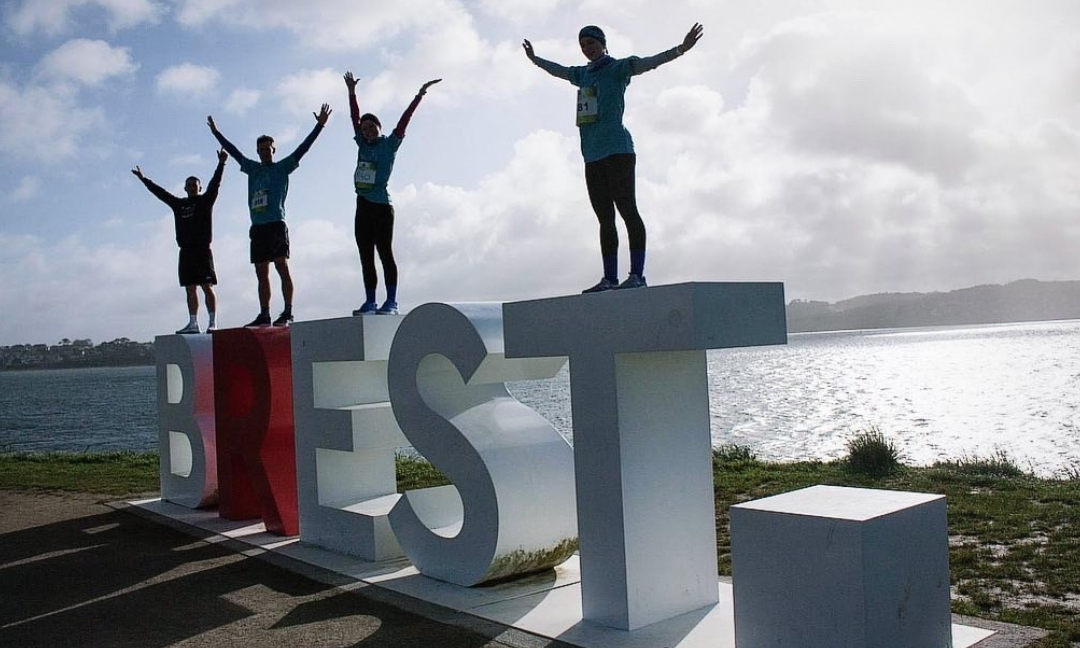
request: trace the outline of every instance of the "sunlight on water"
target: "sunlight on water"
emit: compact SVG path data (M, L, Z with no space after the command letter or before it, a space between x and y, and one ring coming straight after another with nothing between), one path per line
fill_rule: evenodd
M909 464L925 465L940 459L987 456L999 449L1007 452L1017 464L1043 475L1080 465L1080 439L1076 429L1080 379L1080 321L988 327L792 335L788 347L724 350L710 354L710 382L713 443L734 443L750 446L764 459L831 459L844 455L845 440L854 433L874 425L897 443Z

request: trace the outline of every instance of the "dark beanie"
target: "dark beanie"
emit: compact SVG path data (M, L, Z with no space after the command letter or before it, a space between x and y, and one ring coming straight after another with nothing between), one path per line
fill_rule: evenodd
M582 28L579 33L579 40L585 37L590 37L598 40L606 48L606 38L604 32L597 26L593 25L589 25Z
M372 121L377 126L381 129L381 123L377 117L373 114L369 113L366 113L360 116L360 122L367 121Z

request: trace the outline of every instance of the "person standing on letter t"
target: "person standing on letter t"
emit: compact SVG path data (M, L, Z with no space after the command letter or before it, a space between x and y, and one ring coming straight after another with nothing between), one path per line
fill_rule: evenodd
M530 61L553 76L566 80L578 88L577 115L589 199L599 222L601 249L604 275L599 283L583 291L587 293L647 286L644 271L646 248L646 230L637 208L635 190L635 155L631 135L624 126L625 92L631 78L674 60L692 48L702 36L703 27L695 22L681 44L667 51L645 58L634 56L617 60L607 53L605 33L597 26L586 26L579 31L579 45L589 64L584 66L565 67L537 56L529 40L523 40L523 48ZM617 274L619 242L615 219L616 207L624 222L629 240L630 260L630 275L620 285Z
M348 89L351 119L358 151L354 182L357 197L354 224L354 233L361 261L366 300L359 309L353 311L353 315L380 314L392 315L398 312L397 300L398 272L392 249L394 211L387 189L387 185L398 150L405 136L405 132L412 115L429 87L442 79L433 80L424 84L400 118L390 136L382 136L380 119L370 113L360 114L355 91L357 80L349 71L343 76ZM377 250L382 265L387 294L386 300L381 307L377 307L376 294L378 279L374 258Z
M199 334L200 330L197 321L199 302L196 287L202 287L209 317L207 333L216 329L216 295L213 287L217 280L211 248L212 236L212 210L218 194L227 154L223 149L217 152L218 164L205 192L201 194L201 181L195 176L188 177L185 182L186 198L177 197L145 177L138 165L131 171L152 194L172 209L179 252L178 271L180 285L185 288L189 317L189 323L175 333L180 334Z
M269 266L272 261L281 280L284 308L280 316L272 322L274 326L287 326L294 319L292 310L294 288L288 264L290 253L288 230L285 220L285 204L289 183L289 175L298 168L299 162L327 123L331 110L327 104L323 104L319 113L314 113L316 124L312 131L289 156L275 162L272 157L276 151L273 138L267 135L258 136L256 143L259 162L248 159L219 132L212 116L207 118L209 128L221 145L239 164L242 172L248 175L248 202L251 221L250 236L250 262L254 264L258 282L260 313L247 327L270 326L270 293Z

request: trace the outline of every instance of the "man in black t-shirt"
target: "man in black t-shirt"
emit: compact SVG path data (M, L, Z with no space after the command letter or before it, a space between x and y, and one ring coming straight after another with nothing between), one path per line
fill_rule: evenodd
M180 248L178 270L180 284L186 291L189 319L188 325L178 330L177 334L196 334L200 332L197 320L199 302L196 287L201 287L204 293L209 319L207 333L216 329L216 297L213 287L217 282L212 253L210 247L212 239L212 212L218 193L228 155L224 150L218 150L218 164L205 193L201 193L201 181L195 176L188 177L185 183L186 197L182 198L173 195L144 176L138 165L131 172L139 178L151 193L171 208L173 212L177 242Z

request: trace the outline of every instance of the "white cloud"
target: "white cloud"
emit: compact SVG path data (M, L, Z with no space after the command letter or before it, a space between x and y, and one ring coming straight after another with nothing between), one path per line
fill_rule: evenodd
M207 94L213 90L220 78L220 74L215 68L197 65L190 63L184 63L164 69L157 77L157 87L159 92L182 95L199 96Z
M257 104L262 94L257 90L246 88L238 88L230 93L225 105L227 111L235 114L242 115L246 114L249 110Z
M318 70L302 70L286 77L275 87L275 93L281 100L281 104L289 113L299 115L317 113L323 103L333 104L341 100L346 91L341 72L328 68ZM344 111L347 118L347 107Z
M105 122L102 111L97 108L86 108L79 105L76 95L69 88L62 86L44 87L32 85L21 87L0 80L0 151L15 158L32 159L47 162L53 162L69 158L78 152L80 139L83 135Z
M437 26L454 16L466 13L458 1L452 0L396 0L392 2L368 2L359 8L354 0L311 0L301 3L290 0L181 0L176 19L185 26L228 25L257 30L286 29L296 34L306 46L323 49L352 50L376 47L414 29Z
M23 176L16 187L11 193L8 198L9 202L15 203L28 201L38 195L42 182L40 178L36 176Z
M102 40L75 39L67 42L44 57L39 66L39 71L48 81L59 80L69 80L88 85L95 86L112 77L131 74L140 67L132 60L129 48L123 47L114 47Z
M566 4L564 0L548 0L544 2L537 2L533 0L479 0L477 4L482 12L509 22L516 26L526 25L532 23L536 23L559 10L561 5Z
M146 23L156 23L163 11L162 7L153 0L23 0L17 3L8 5L5 11L5 21L9 28L21 35L28 35L38 31L51 35L57 35L70 31L76 19L76 14L84 14L94 10L103 11L106 24L111 31L134 27Z

